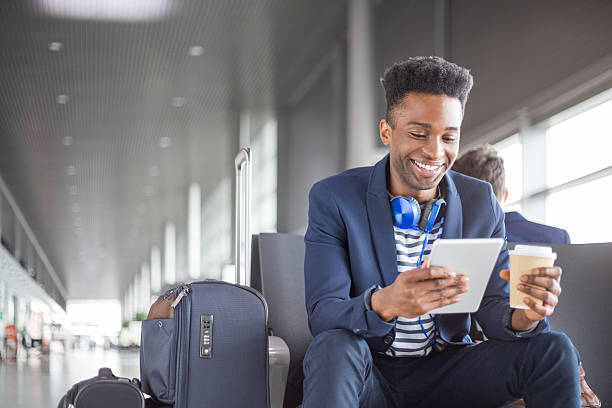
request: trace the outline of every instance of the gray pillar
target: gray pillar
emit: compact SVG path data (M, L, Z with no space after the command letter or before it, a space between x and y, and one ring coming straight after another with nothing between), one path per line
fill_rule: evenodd
M371 164L375 149L375 141L378 137L374 91L378 78L375 74L374 65L372 0L348 0L348 61L347 66L348 76L347 109L347 167L353 167Z
M522 145L523 173L523 196L522 203L523 215L533 221L545 223L545 197L541 195L529 198L532 195L546 189L546 133L545 129L532 126L530 115L528 111L525 107L518 112L518 116L520 128L520 137Z
M448 58L449 51L448 24L448 13L449 7L448 0L435 0L434 5L434 51L436 55L444 58Z

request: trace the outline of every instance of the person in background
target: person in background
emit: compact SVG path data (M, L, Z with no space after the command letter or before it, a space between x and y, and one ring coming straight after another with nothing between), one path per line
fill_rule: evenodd
M496 150L490 144L485 144L466 151L456 160L452 168L455 171L490 183L498 202L502 205L506 202L508 195L508 190L505 184L505 171L503 158L498 155ZM571 243L569 235L564 229L537 223L525 219L520 213L514 211L505 213L505 221L507 241L517 243L538 243L567 244ZM600 407L602 403L587 383L585 379L585 373L581 362L579 366L581 391L581 402L583 407Z
M467 151L456 160L452 168L455 171L488 182L492 185L494 193L499 203L503 206L508 196L508 190L505 184L505 172L503 160L491 145L486 144ZM505 222L507 241L517 243L538 243L567 244L571 243L569 235L565 230L551 226L537 223L528 220L518 212L513 211L505 213Z

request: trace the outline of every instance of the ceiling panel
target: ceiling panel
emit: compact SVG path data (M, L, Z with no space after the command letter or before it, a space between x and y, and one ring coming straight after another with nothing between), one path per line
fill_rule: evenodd
M67 287L70 299L118 297L143 260L147 259L151 245L160 244L164 222L185 223L187 187L193 180L201 183L205 192L231 169L238 114L243 109L274 110L307 73L328 44L344 33L345 1L245 0L97 2L68 0L43 0L35 1L2 1L0 10L0 172L45 251ZM163 7L154 11L146 8L148 3ZM90 9L94 4L113 7Z

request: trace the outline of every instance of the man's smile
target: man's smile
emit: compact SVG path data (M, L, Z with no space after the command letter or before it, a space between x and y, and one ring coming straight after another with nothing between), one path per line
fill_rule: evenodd
M410 161L415 169L416 169L418 173L426 177L434 177L438 175L442 170L444 166L444 162L435 161L437 162L431 162L419 161L414 159L410 159Z

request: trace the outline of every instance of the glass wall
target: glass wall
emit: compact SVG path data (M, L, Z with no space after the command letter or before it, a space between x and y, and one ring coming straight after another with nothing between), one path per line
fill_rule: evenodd
M612 242L612 217L605 216L601 210L612 199L612 130L607 123L612 116L612 88L546 120L522 130L523 134L515 134L494 145L504 160L506 171L506 179L509 195L504 211L525 211L523 215L530 219L567 230L573 243ZM525 193L525 185L529 178L538 178L545 177L545 185L543 189ZM545 137L545 143L530 143L531 148L541 149L541 152L525 152L525 145L521 139L527 137ZM541 157L545 162L545 174L536 174L541 165L523 160L527 153L531 157ZM537 212L529 213L531 208L536 208L538 202L543 202L543 217Z

